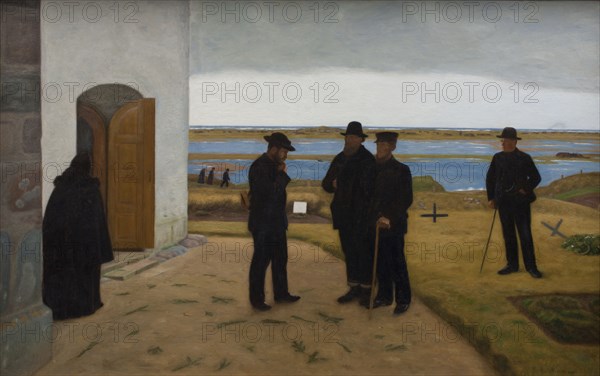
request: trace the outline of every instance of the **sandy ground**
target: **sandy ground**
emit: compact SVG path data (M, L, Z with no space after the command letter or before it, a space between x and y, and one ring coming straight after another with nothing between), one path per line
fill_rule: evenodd
M247 297L247 277L252 251L251 239L236 238L211 238L208 243L123 282L108 281L101 284L104 307L90 317L55 323L51 332L41 334L53 339L53 360L35 375L166 375L246 374L251 375L315 374L374 375L482 375L495 373L484 359L450 327L416 299L404 315L397 317L392 316L392 307L382 307L373 311L372 319L368 320L368 311L354 303L339 306L334 300L344 292L344 264L311 244L289 240L290 256L288 267L290 291L303 297L299 302L291 304L276 304L270 312L256 312L251 309ZM268 273L267 303L273 303Z

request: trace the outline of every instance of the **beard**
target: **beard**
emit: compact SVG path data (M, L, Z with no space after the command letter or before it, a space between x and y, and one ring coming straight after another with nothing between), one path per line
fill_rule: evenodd
M359 145L351 145L345 144L343 151L344 154L347 155L352 155L356 153L360 147L360 143Z

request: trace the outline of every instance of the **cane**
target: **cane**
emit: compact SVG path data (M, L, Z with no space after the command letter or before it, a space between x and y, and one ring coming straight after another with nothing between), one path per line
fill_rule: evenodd
M480 269L480 274L481 274L483 267L484 263L487 253L493 229L497 211L497 208L495 208L493 216L493 219L489 234L486 244L482 261Z
M376 227L375 245L374 252L373 268L372 277L371 291L369 305L369 320L371 320L376 291L375 287L376 281L376 276L377 264L378 254L379 236L379 232L380 228L378 223Z

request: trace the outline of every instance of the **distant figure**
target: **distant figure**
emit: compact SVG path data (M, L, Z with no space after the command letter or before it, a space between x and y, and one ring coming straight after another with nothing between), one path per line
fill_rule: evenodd
M215 168L213 167L209 173L207 180L207 184L212 186L214 178L214 174Z
M220 187L222 188L225 184L225 187L228 187L229 185L230 178L229 173L229 169L227 168L223 175L222 180Z
M407 231L408 215L407 211L413 201L412 179L409 167L395 159L392 154L396 148L398 132L378 132L376 136L377 149L376 156L376 168L377 174L369 212L370 232L371 240L374 241L373 233L376 225L380 226L380 232L377 268L378 290L373 307L392 305L395 296L396 306L393 314L400 315L408 309L411 301L411 290L404 249L405 244L404 236ZM368 308L369 304L360 303Z
M49 199L43 219L43 282L42 291L44 303L52 309L54 320L75 318L92 314L103 305L100 296L100 276L101 264L113 260L112 247L99 186L99 180L90 176L91 161L88 153L80 153L72 161L69 168L54 180L55 187Z
M335 156L322 182L322 188L329 193L333 193L331 208L334 229L338 229L342 250L345 256L347 283L350 288L348 292L337 299L338 303L347 303L356 299L368 302L370 295L372 271L372 245L368 243L367 232L368 228L367 213L374 183L376 169L374 156L362 145L367 135L363 133L361 123L354 121L348 124L346 132L340 134L346 137L343 151Z
M527 154L516 148L518 138L516 129L507 126L498 137L501 141L503 151L494 155L486 177L486 186L489 207L498 210L501 222L506 251L507 266L497 272L501 275L509 274L519 270L518 247L515 228L518 232L525 268L533 278L541 278L542 274L538 271L535 258L533 239L531 229L531 214L530 203L536 200L534 189L541 181L540 175L531 157Z
M198 176L198 178L197 182L200 184L204 184L205 182L205 180L206 168L202 168Z
M286 233L288 226L286 211L286 187L291 180L287 173L287 167L285 162L288 152L295 150L288 138L282 133L276 132L271 135L264 137L268 144L267 152L262 155L252 163L249 172L249 188L250 209L248 221L248 228L252 235L254 243L254 251L249 272L249 294L250 302L253 308L260 311L270 310L271 306L265 303L265 293L264 288L266 271L270 262L272 270L273 290L275 302L295 302L301 297L292 295L288 291L287 270L288 254Z

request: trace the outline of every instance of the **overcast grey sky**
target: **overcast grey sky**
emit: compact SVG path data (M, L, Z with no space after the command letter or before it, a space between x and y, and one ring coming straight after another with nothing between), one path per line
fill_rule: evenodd
M564 127L598 129L600 8L598 2L396 2L360 1L272 3L258 2L192 2L190 64L191 124L326 125L332 122L345 122L348 116L359 116L377 125L424 126L500 126L502 113L511 112L506 121L523 121L522 128ZM289 83L302 90L302 99L289 101L289 95L278 101L277 92ZM241 99L232 94L223 96L222 88L235 90L235 83L239 83ZM272 102L266 99L268 90L274 88ZM257 83L262 96L255 96L257 88L248 83ZM327 94L338 103L324 103ZM422 89L438 91L424 97ZM265 86L263 82L278 82L277 86ZM502 92L500 98L494 94L499 88Z

